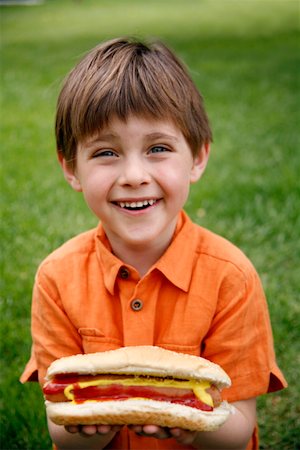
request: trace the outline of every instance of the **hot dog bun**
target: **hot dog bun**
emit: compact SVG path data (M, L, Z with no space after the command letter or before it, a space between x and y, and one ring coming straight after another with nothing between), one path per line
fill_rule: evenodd
M111 374L169 378L180 380L195 380L200 382L207 381L221 389L230 386L230 379L221 367L201 357L178 353L154 346L140 346L136 347L125 347L115 350L97 353L65 357L53 362L47 370L47 380L51 381L55 376L64 374L89 375ZM191 430L208 431L217 429L224 423L230 412L230 407L225 401L211 411L205 411L181 404L143 398L131 398L124 400L86 401L82 403L45 401L48 417L56 424L63 425L116 424L114 425L145 424L158 425L164 427L179 427Z
M144 425L148 424L166 427L178 427L193 431L212 431L218 429L225 421L230 413L230 406L224 401L222 405L210 412L203 411L182 405L147 399L130 399L125 401L86 402L82 404L64 403L54 403L46 401L46 405L48 417L55 423L59 425L88 425L93 424L136 425Z
M231 386L230 379L223 369L218 365L208 360L197 356L179 353L155 346L133 346L131 347L123 347L116 350L87 354L81 354L62 358L55 361L49 366L46 378L49 380L58 374L76 373L81 374L89 374L93 375L106 373L115 374L139 374L153 376L161 376L165 377L170 376L175 378L184 379L207 380L212 382L218 387L222 388Z

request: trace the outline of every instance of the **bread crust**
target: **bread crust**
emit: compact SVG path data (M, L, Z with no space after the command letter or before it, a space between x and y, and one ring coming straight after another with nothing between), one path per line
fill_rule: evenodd
M232 408L225 402L220 406L211 412L206 412L187 406L152 400L140 399L130 399L119 401L91 402L87 402L80 404L75 404L70 402L64 403L54 403L46 401L47 416L58 425L89 425L94 424L133 425L144 425L149 424L164 427L178 427L193 431L212 431L218 429L226 420Z
M53 362L48 369L46 379L51 380L55 375L60 374L74 373L79 374L89 374L93 375L106 373L113 374L127 374L142 375L166 377L170 376L174 378L183 379L206 380L211 382L221 389L231 385L230 379L223 369L219 366L203 358L187 354L179 353L155 346L133 346L131 347L124 347L114 350L88 354L81 354L62 358Z

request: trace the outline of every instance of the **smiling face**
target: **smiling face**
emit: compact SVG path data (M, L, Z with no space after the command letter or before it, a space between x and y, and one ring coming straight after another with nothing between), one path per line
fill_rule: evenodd
M129 116L126 122L115 118L96 135L78 145L75 171L61 157L61 163L67 180L76 191L82 191L88 206L100 220L115 253L122 258L123 249L146 248L150 246L157 250L158 258L168 246L174 232L179 212L187 200L190 184L198 180L205 169L209 152L209 145L204 146L194 160L189 146L180 130L172 122Z

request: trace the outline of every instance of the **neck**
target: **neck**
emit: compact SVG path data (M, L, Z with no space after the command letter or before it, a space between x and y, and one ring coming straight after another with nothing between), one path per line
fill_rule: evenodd
M112 246L113 253L120 259L125 263L135 268L142 278L154 264L155 264L165 251L169 244L169 243L161 247L157 246L157 248L150 244L148 247L144 245L138 246L134 248L125 246L120 245L115 248Z
M125 243L121 240L112 238L111 236L107 235L111 245L113 254L125 263L133 267L137 270L142 278L149 270L160 258L164 253L168 247L173 237L176 226L176 221L171 231L169 230L168 236L164 236L163 239L159 239L155 242L152 241L139 243Z

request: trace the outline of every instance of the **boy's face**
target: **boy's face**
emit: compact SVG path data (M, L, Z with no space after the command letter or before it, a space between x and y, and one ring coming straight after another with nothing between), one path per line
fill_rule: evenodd
M101 221L107 235L116 254L120 253L119 249L146 248L152 246L164 250L168 245L174 232L178 214L187 200L190 183L198 181L205 168L209 152L208 145L199 150L199 154L194 160L189 146L180 130L171 122L130 116L126 122L115 118L98 134L78 145L76 167L74 172L61 160L66 179L76 191L82 191L88 206Z

